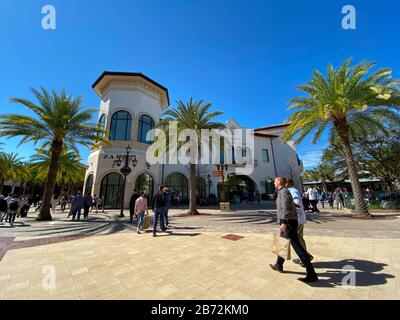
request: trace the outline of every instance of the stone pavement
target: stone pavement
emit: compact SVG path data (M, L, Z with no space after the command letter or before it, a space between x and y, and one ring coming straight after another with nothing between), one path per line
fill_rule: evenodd
M304 275L304 269L290 262L285 263L285 273L280 274L273 271L266 265L276 259L270 251L273 234L238 234L245 238L237 241L222 239L227 233L203 233L179 231L153 238L150 233L138 235L132 232L115 233L110 235L92 236L77 240L8 251L0 263L0 299L235 299L400 299L400 239L349 238L345 237L311 236L306 237L310 252L315 256L315 267L322 281L311 285L300 283L297 278ZM343 287L340 283L346 274L342 274L342 268L348 265L354 266L357 286L353 289ZM49 284L49 270L55 270L55 290L44 290Z

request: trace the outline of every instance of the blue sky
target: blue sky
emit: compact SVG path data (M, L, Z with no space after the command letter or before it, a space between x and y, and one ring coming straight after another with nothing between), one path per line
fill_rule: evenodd
M296 87L310 78L312 69L325 70L327 63L339 64L352 55L356 61L363 59L377 61L379 67L392 67L395 77L399 76L400 62L399 55L400 5L399 1L341 1L337 0L267 1L144 0L62 0L2 0L0 4L1 15L0 24L1 45L0 56L1 71L0 102L0 113L27 113L21 106L9 104L8 99L14 96L31 98L29 88L43 86L50 89L64 88L72 95L82 95L86 107L98 107L99 99L90 86L104 70L142 72L168 88L172 104L178 99L186 100L191 96L213 102L214 108L225 111L220 121L234 118L245 127L252 128L281 123L289 116L287 109L289 99L298 95ZM317 163L323 148L327 145L326 137L317 145L312 145L309 138L298 146L298 152L308 168ZM41 28L41 8L48 4L54 5L57 11L57 30L46 31ZM343 30L341 8L347 4L355 6L357 13L357 30ZM4 150L28 157L35 151L30 143L16 148L18 140L1 138ZM85 162L89 151L82 148L82 156Z

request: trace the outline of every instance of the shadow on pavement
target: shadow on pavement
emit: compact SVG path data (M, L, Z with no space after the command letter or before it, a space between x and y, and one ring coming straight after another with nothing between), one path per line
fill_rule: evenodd
M396 278L395 276L384 273L375 273L383 270L386 264L364 260L350 259L346 259L340 261L318 262L313 263L314 268L315 268L319 278L318 282L309 284L310 286L318 288L331 288L346 285L350 285L350 279L355 279L354 287L366 287L386 284L388 279ZM284 273L304 275L304 273L286 271ZM318 272L318 269L332 269L322 273Z

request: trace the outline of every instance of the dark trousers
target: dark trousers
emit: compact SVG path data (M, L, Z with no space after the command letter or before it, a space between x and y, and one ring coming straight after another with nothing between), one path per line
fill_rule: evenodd
M10 210L9 215L9 223L14 223L15 219L16 219L17 211L11 212Z
M73 219L71 220L75 220L77 217L77 220L80 220L81 212L82 208L73 208L72 212L73 214Z
M134 215L135 211L134 213L134 208L133 208L128 209L130 210L130 221L132 224Z
M168 226L169 224L168 213L169 209L170 208L166 207L164 209L164 218L165 226Z
M312 206L312 211L315 212L319 212L319 209L317 208L318 200L310 200L310 202Z
M88 218L89 212L91 206L89 205L85 205L84 208L84 219L87 219Z
M288 236L291 241L291 245L302 262L306 268L307 274L307 276L312 276L316 275L316 273L310 261L308 252L303 248L300 242L298 235L298 221L296 220L288 220L287 229L287 234ZM278 256L277 262L276 264L282 267L285 261L282 257Z
M165 229L164 218L164 208L155 208L154 211L153 231L153 234L156 234L157 229L157 225L159 218L160 220L160 226L162 231L166 230Z

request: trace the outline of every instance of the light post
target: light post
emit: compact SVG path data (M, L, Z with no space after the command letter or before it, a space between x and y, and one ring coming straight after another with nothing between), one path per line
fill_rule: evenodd
M132 172L132 170L129 165L129 162L132 161L132 165L134 169L137 165L137 162L136 155L130 155L131 149L130 144L126 149L126 154L124 155L118 155L116 160L114 160L113 165L114 168L116 164L116 166L120 167L123 163L123 167L120 170L120 171L124 178L121 199L121 206L120 217L124 217L124 212L123 214L124 208L125 192L127 176Z

